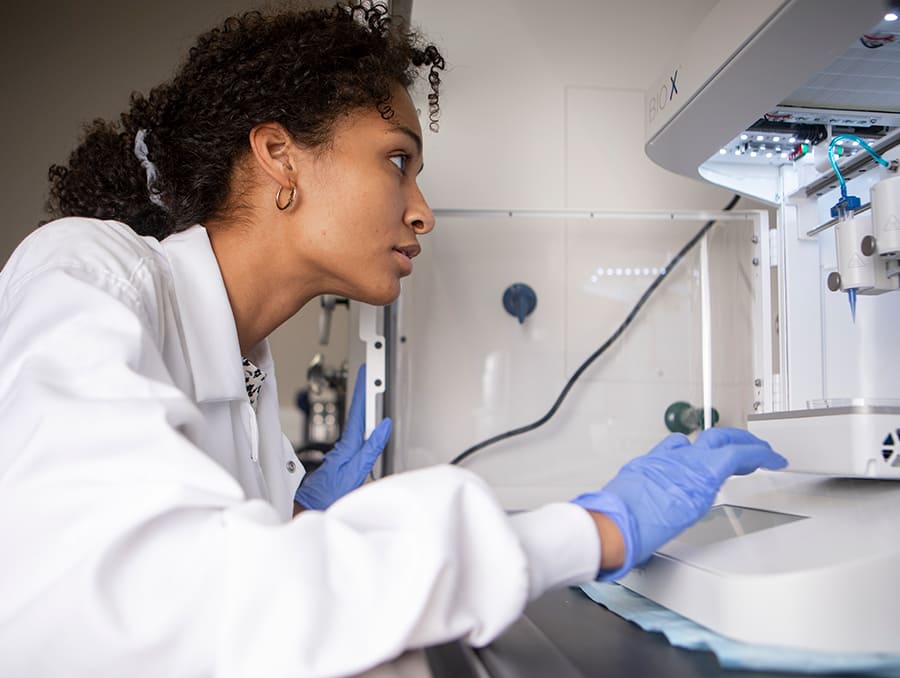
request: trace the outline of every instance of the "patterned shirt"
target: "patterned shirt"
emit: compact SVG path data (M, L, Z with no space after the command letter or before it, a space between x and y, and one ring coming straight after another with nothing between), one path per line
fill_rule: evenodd
M261 370L246 358L243 358L243 368L247 393L251 405L255 411L259 393L262 385L267 376L267 374Z

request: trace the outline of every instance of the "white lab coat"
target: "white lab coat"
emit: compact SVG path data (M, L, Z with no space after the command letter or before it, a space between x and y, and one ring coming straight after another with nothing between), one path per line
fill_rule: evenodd
M600 559L594 524L581 508L558 503L508 519L481 480L470 472L445 466L399 475L364 486L322 512L309 511L292 520L292 498L303 472L279 428L274 374L266 342L247 357L268 373L255 414L246 395L237 336L224 285L205 230L199 225L160 242L137 236L123 224L71 218L49 223L25 239L0 276L0 675L39 677L335 676L357 673L409 649L464 636L474 644L486 644L518 616L526 602L550 587L590 580Z

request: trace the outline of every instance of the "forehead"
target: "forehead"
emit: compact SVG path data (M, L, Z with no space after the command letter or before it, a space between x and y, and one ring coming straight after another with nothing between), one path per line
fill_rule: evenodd
M390 119L394 124L402 126L412 130L421 135L421 128L418 117L417 111L407 90L401 86L397 85L393 90L392 97L390 103L395 115Z
M362 141L361 137L366 137L372 140L387 139L400 134L421 139L422 134L417 112L408 93L405 88L397 85L388 104L393 115L385 119L377 109L359 109L348 114L334 127L333 144L338 145L356 140Z

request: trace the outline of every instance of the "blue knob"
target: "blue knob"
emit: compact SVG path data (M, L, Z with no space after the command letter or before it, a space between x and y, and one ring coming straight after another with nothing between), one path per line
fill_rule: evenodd
M537 298L536 294L532 288L526 284L522 283L516 283L509 286L504 292L502 301L504 309L509 313L518 319L520 324L524 322L524 319L534 311L537 302Z

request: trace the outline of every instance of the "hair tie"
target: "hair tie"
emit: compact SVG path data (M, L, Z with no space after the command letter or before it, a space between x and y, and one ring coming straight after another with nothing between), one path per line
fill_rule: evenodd
M161 197L160 192L154 187L158 177L158 171L156 166L148 157L148 149L145 139L147 131L139 128L135 136L134 149L134 154L141 164L145 171L147 187L150 201L161 208L165 209L165 205Z

